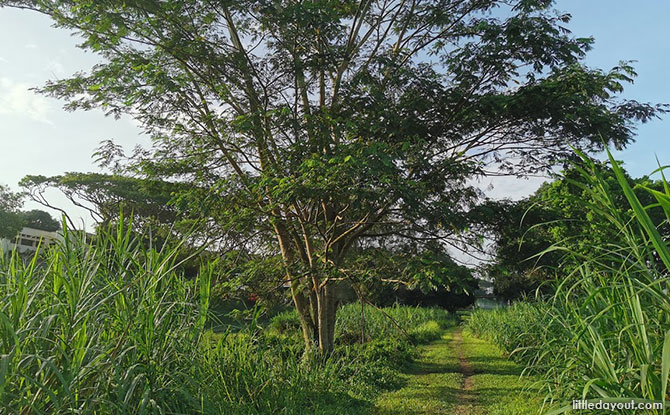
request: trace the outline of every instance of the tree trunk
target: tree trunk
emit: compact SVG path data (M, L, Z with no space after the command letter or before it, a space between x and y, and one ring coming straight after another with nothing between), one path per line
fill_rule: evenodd
M316 291L312 288L309 293L311 312L312 324L314 328L312 335L313 344L317 345L319 342L319 334L317 329L318 325L318 302L317 295Z
M283 225L279 223L275 225L275 230L280 247L281 252L287 271L287 280L290 284L291 294L300 322L304 341L305 341L305 351L309 352L314 345L314 340L317 335L317 327L315 323L317 320L310 312L310 302L311 294L307 297L300 285L300 280L291 275L290 267L294 257L294 249L291 247L290 240L287 230Z
M337 300L334 294L334 288L332 284L327 284L321 288L317 294L318 306L318 322L319 344L319 351L321 355L327 355L333 350L334 344L335 319L336 313L336 302Z
M316 334L316 328L313 322L309 309L308 298L301 292L300 292L296 286L297 284L291 283L291 290L292 298L300 321L304 342L305 340L305 350L308 351L315 345L314 339Z

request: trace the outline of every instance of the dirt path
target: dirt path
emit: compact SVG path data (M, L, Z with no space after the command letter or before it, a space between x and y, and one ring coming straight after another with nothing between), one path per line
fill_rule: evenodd
M403 374L404 385L401 389L381 395L376 404L375 413L381 415L427 414L436 415L513 415L536 414L542 400L533 392L524 390L528 383L519 379L520 367L503 357L495 347L488 343L473 337L459 327L446 330L441 339L420 347L420 356Z
M474 382L473 383L474 370L471 364L467 358L463 346L463 342L462 329L459 327L453 334L452 346L456 352L459 360L460 373L463 377L460 391L457 396L457 405L454 412L456 414L466 414L471 412L476 400L473 390Z

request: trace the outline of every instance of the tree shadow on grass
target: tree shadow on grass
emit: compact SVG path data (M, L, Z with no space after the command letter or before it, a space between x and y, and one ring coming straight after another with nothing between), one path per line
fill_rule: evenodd
M409 375L417 375L437 373L448 373L450 372L457 373L461 370L457 361L448 363L437 363L423 362L417 361L419 362L413 362L404 369L402 373Z
M331 415L340 415L363 414L370 413L373 407L373 403L367 400L356 398L345 392L339 392L327 391L316 393L310 396L311 408L305 408L304 413Z
M378 403L375 414L380 415L391 415L450 414L454 404L459 400L462 393L461 387L462 377L458 360L452 356L437 356L438 362L428 360L431 356L424 355L418 360L413 362L405 367L403 373L408 376L404 387L394 391L386 393Z
M411 388L406 388L399 390L387 395L383 402L378 405L375 415L391 415L448 414L454 403L458 401L462 395L462 390L458 387L453 387L427 384L423 385L413 384Z
M505 358L491 357L468 357L467 359L472 366L475 374L507 375L514 376L520 376L522 372L523 368Z

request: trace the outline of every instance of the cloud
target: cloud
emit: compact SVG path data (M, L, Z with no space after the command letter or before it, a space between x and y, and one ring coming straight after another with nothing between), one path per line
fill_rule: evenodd
M31 43L27 44L26 44L23 46L27 49L36 49L39 47L35 44Z
M0 62L4 63L8 63L8 60L2 57L0 57Z
M46 64L45 66L45 70L58 77L63 76L65 73L65 68L63 64L57 60L55 59L49 59Z
M0 115L6 115L22 117L26 117L34 121L52 124L47 115L50 109L48 101L43 97L30 90L30 85L23 83L16 82L8 78L0 78Z
M474 184L485 192L487 196L493 199L507 199L518 200L528 196L537 190L541 184L552 179L545 177L539 177L519 178L512 176L499 176L497 177L488 177L475 182Z

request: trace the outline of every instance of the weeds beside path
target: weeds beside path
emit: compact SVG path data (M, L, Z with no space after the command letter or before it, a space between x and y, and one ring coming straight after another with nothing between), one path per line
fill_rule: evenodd
M503 357L498 349L489 343L474 337L460 328L453 328L446 331L441 339L420 347L420 356L404 373L405 386L401 389L381 395L376 404L376 414L383 415L446 414L467 415L511 415L536 414L543 401L533 391L527 389L528 381L519 379L521 368L513 362Z

